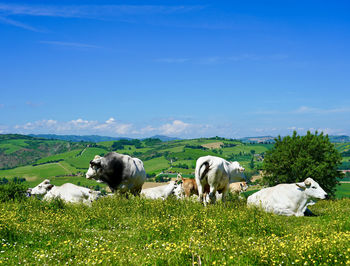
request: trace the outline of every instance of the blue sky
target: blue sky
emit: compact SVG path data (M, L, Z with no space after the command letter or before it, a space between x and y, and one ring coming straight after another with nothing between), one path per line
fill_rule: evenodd
M82 1L77 0L45 1L0 1L0 133L45 133L86 135L93 134L113 136L146 137L158 134L187 138L218 136L237 138L246 136L285 135L296 129L300 135L309 130L319 130L331 135L350 134L350 16L350 3L346 1L111 1L98 0Z

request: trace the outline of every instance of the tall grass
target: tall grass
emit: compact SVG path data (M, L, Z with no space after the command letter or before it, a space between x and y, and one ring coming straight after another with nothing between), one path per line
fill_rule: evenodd
M232 198L227 202L205 207L198 203L187 200L180 201L172 198L165 201L130 197L113 196L100 199L90 207L77 204L65 204L59 200L48 203L31 198L19 204L14 202L0 203L0 263L11 265L20 263L35 265L39 264L56 265L70 264L159 265L188 265L201 263L205 265L212 264L223 265L227 264L252 265L264 264L268 265L291 264L321 264L326 265L350 263L350 200L321 201L312 207L312 211L319 216L313 217L285 217L266 213L254 208L247 208L244 200Z

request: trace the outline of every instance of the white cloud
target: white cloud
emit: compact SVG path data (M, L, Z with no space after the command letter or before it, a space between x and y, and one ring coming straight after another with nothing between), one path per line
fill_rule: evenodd
M87 135L95 134L97 135L122 136L136 138L150 137L156 135L165 135L174 137L187 138L209 137L218 136L231 138L235 138L251 136L263 136L268 135L275 136L280 135L282 136L291 135L295 129L300 135L304 135L308 131L315 132L316 130L321 133L332 135L350 135L349 131L345 129L327 127L323 128L319 127L305 127L297 124L284 127L255 127L250 128L237 124L224 123L218 124L209 124L191 123L185 122L179 119L174 119L168 122L153 121L155 124L142 125L126 122L122 122L112 117L104 121L88 120L81 118L68 121L59 121L52 119L48 119L28 122L14 126L0 126L0 133L40 134L41 133Z
M17 27L28 30L36 32L42 32L42 31L36 28L24 23L11 19L6 17L0 16L0 22ZM1 9L1 5L0 7Z
M130 134L133 126L132 124L128 124L117 122L113 117L104 122L95 121L91 120L86 120L79 118L74 120L63 122L56 121L51 119L47 120L43 120L32 122L28 122L24 124L14 126L13 129L18 132L23 134L30 133L40 133L55 132L61 134L120 134Z
M310 107L306 106L302 106L297 109L293 111L292 112L292 113L299 114L328 114L341 113L345 113L350 112L350 108L346 107L336 108L329 109L325 109Z
M53 41L40 41L40 43L45 44L49 44L49 45L65 47L76 48L101 48L101 47L94 45L82 43L71 42Z
M174 120L170 125L170 123L163 125L159 128L161 133L161 134L172 135L183 133L185 131L190 127L190 124L184 122L179 120Z
M0 12L4 13L7 15L21 15L36 16L59 17L69 17L67 18L81 17L92 18L110 16L133 15L169 14L184 13L199 10L203 8L203 6L177 6L155 5L58 5L31 5L9 4L0 4Z

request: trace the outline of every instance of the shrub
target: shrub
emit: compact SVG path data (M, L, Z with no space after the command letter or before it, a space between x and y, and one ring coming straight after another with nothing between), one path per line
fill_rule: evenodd
M26 193L27 187L21 183L17 182L10 181L9 183L3 184L0 185L0 202L15 201L20 201L25 199L26 197Z
M264 181L270 186L282 183L291 183L304 181L308 177L313 178L330 196L334 197L338 181L337 178L342 178L343 174L337 170L338 166L341 162L341 156L329 139L327 134L325 137L322 132L320 135L317 131L313 135L308 131L306 136L299 136L295 130L292 136L287 136L282 139L281 136L275 139L276 143L272 149L266 152L263 168L265 170Z

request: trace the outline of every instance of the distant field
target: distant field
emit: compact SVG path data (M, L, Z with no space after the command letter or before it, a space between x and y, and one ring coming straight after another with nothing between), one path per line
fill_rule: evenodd
M350 183L342 183L338 185L337 188L336 194L336 198L350 198Z
M169 168L169 161L167 160L163 157L156 157L158 158L149 159L151 160L144 161L144 166L146 170L147 173L149 173L153 172L158 171L161 169L165 169Z
M28 166L18 167L14 169L0 171L0 177L23 177L27 179L44 178L60 175L68 175L72 173L61 164L59 163L50 163L52 164L47 164L35 166Z
M66 161L74 167L80 169L88 169L89 167L89 163L95 156L96 155L102 155L106 154L107 151L103 149L99 148L86 148L82 153L80 156L67 158Z
M38 164L41 164L55 161L60 160L64 160L68 158L75 157L82 151L82 149L79 149L75 150L59 154L51 156L46 157L39 160L34 163Z
M65 141L34 139L27 136L2 136L0 138L0 166L2 161L7 159L18 160L12 163L20 165L26 162L31 162L26 165L6 170L0 170L0 178L23 177L34 182L47 178L52 179L66 177L68 179L73 178L73 182L77 181L76 176L84 175L89 166L89 161L93 159L95 155L104 155L115 149L112 147L120 147L115 151L139 158L144 162L145 168L147 174L174 173L180 172L184 175L188 175L193 174L196 161L199 157L209 155L218 156L231 161L237 161L244 167L249 175L254 174L260 169L262 164L260 155L273 147L273 144L249 143L245 143L235 140L219 138L182 140L163 142L155 140L144 140L132 145L132 141L121 141L118 146L118 141L108 141L96 143L95 144L83 142L74 143ZM341 152L347 151L350 147L350 143L335 144L337 149ZM342 161L346 162L350 160L350 157L344 157ZM23 150L27 152L22 159L22 153L18 153ZM10 163L2 165L8 168L10 167ZM252 158L254 169L251 168L251 162ZM343 188L344 192L339 193L346 193L346 188ZM254 153L259 156L253 156ZM207 149L203 148L204 145Z

